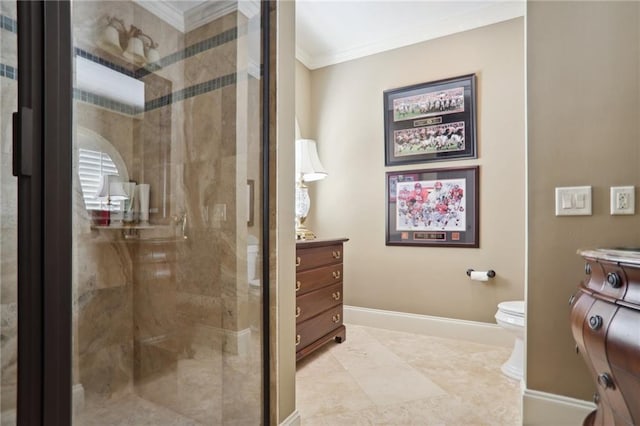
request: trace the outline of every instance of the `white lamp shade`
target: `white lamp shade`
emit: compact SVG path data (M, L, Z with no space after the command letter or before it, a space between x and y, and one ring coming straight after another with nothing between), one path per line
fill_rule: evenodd
M301 177L303 181L308 182L324 179L328 174L322 165L317 154L316 143L315 141L308 139L300 139L296 141L296 156L295 167L296 179Z
M118 177L114 175L105 175L107 174L101 176L101 183L96 193L96 197L101 198L107 198L109 195L110 187L110 183L113 178Z
M102 178L101 185L98 190L96 194L97 198L106 198L110 200L124 200L129 198L128 194L125 191L122 183L117 175L103 175Z
M128 195L125 191L123 184L124 183L120 181L110 182L110 191L109 195L111 200L118 201L129 199Z

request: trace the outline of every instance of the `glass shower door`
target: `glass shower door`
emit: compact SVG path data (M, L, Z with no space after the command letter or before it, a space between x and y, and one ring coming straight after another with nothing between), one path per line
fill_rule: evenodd
M260 14L260 2L156 2L106 1L73 1L72 16L74 59L73 145L73 356L72 361L74 425L152 424L173 425L261 424L263 420L263 346L262 297L260 265L262 236L261 190L262 184Z
M0 6L0 97L1 101L0 112L0 270L0 425L11 425L16 423L17 347L17 180L12 174L12 113L17 110L17 14L15 1L1 1Z

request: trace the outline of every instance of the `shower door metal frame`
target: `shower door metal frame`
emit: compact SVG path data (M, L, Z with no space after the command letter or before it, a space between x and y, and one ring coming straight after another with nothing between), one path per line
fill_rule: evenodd
M270 107L271 75L270 71L271 49L271 10L272 2L268 0L261 0L261 58L262 100L261 104L262 116L261 131L262 167L262 245L261 249L262 259L262 369L263 399L262 403L263 425L268 426L271 422L270 407L276 405L278 401L271 401L271 363L270 352L271 338L270 325L271 321L270 296L270 271L271 267L270 258L270 184L269 180L270 174Z
M71 291L72 159L72 83L70 1L17 1L18 35L18 113L14 114L14 152L13 171L18 180L18 339L17 425L71 424Z

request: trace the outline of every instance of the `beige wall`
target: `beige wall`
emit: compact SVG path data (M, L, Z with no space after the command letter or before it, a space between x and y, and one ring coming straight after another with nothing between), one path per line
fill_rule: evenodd
M310 184L313 198L309 222L319 238L350 237L345 249L345 303L351 305L493 323L497 302L524 298L525 168L524 137L524 19L513 20L320 69L311 72L311 109L313 129L305 136L317 139L320 158L329 174L328 179ZM384 167L383 90L470 73L477 74L478 124L478 159L396 167ZM480 164L480 249L470 249L385 246L385 171L419 168L461 167ZM465 273L468 268L496 270L498 277L486 284L469 281Z
M640 228L639 216L609 216L609 187L613 185L640 185L639 156L640 78L640 2L529 2L527 10L529 213L527 377L527 388L590 400L595 389L582 359L575 354L574 343L570 332L568 299L583 278L583 262L576 252L577 248L628 245L637 246ZM593 215L586 217L554 217L554 186L593 185Z
M297 60L295 62L295 112L301 134L299 136L302 138L310 138L312 118L311 113L311 99L310 95L311 89L311 73L302 63Z

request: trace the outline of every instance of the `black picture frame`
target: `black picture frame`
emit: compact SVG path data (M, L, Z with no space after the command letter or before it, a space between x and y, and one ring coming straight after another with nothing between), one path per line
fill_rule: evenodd
M479 248L479 165L469 167L413 170L386 172L386 246L415 246Z
M385 162L386 166L471 158L477 158L476 115L476 78L475 73L463 76L424 83L384 91Z

